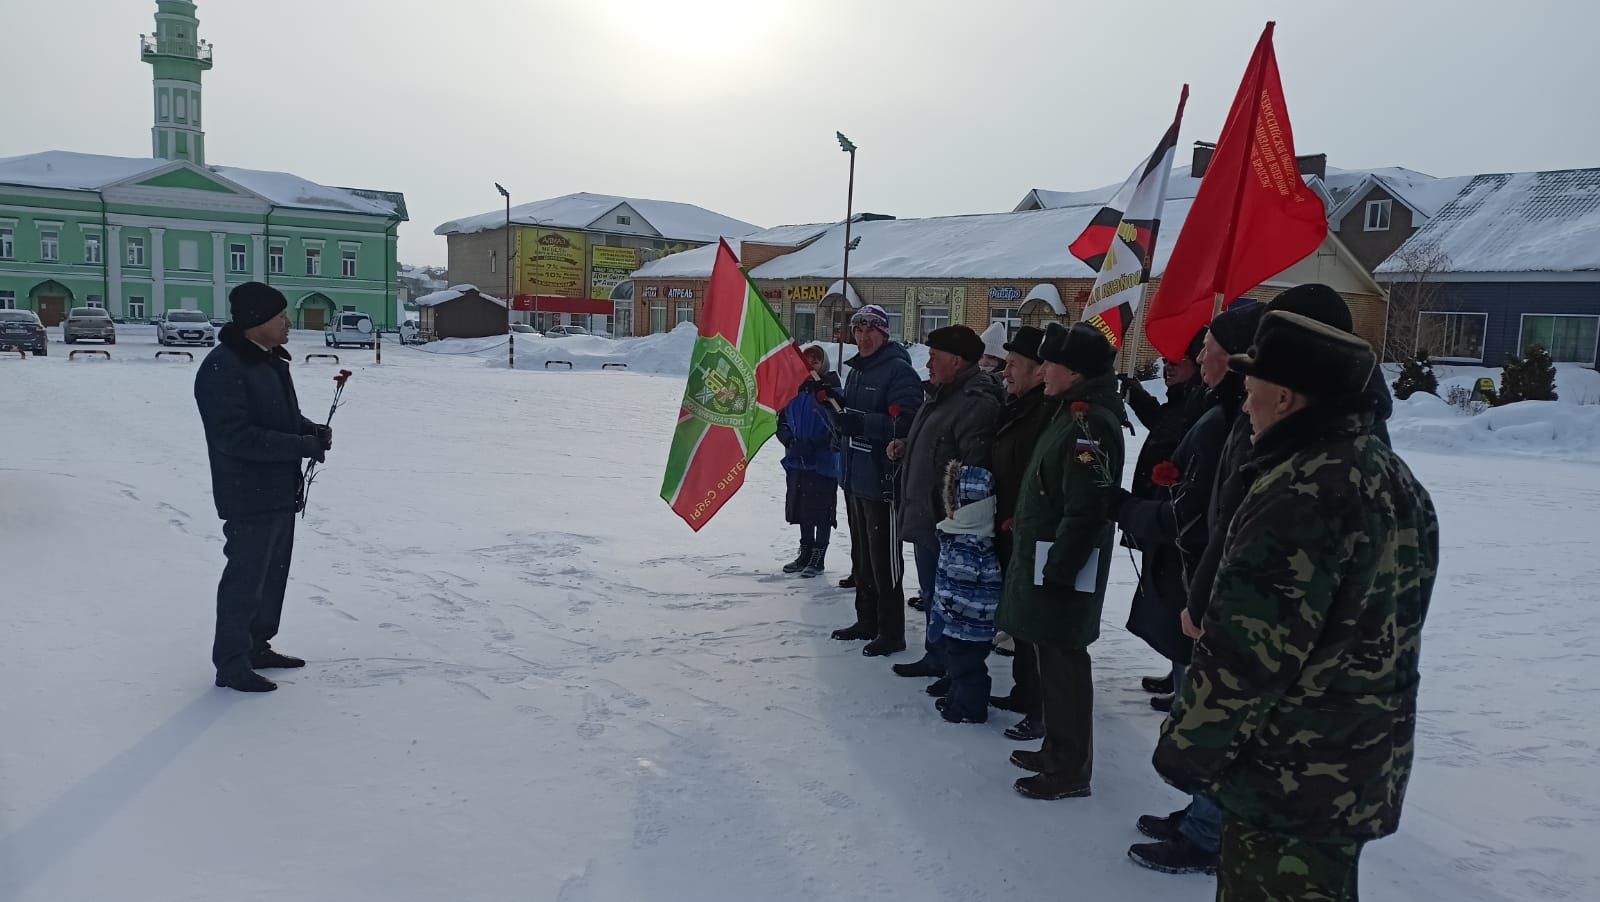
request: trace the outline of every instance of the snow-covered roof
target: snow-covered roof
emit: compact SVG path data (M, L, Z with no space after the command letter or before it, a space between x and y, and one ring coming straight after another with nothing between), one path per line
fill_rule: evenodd
M651 261L632 274L636 278L709 278L713 270L718 246L713 243ZM784 225L758 231L739 238L729 238L728 242L736 255L742 259L744 243L749 243L789 247L798 247L816 239L839 223Z
M461 284L416 298L412 303L419 307L429 307L453 301L471 292L502 307L506 306L506 302L500 298L481 292L476 286L469 284Z
M1329 220L1335 227L1375 188L1381 188L1415 212L1413 223L1419 226L1449 202L1472 180L1473 176L1465 176L1438 178L1409 170L1372 172L1353 185L1343 186L1334 195L1336 202L1329 212Z
M579 230L591 228L612 211L623 205L630 207L665 239L714 242L720 237L736 237L757 231L760 227L694 205L685 203L580 192L513 206L510 212L513 224L544 226ZM435 229L436 235L469 234L500 228L505 224L506 212L502 209L446 222Z
M1403 274L1410 251L1436 248L1448 258L1441 273L1563 273L1600 271L1600 168L1478 175L1374 271L1379 274Z
M1322 177L1302 174L1303 179L1309 186L1320 186L1332 201L1330 208L1341 204L1361 186L1376 176L1392 179L1399 185L1407 186L1408 199L1411 192L1426 197L1434 197L1425 186L1431 182L1441 181L1426 174L1400 167L1391 167L1369 170L1346 170L1329 166ZM1081 191L1056 191L1039 188L1031 189L1013 210L1021 211L1105 204L1114 196L1121 182ZM1193 198L1197 195L1202 179L1192 176L1192 166L1187 165L1173 168L1168 187L1168 199ZM1441 205L1450 198L1445 197L1436 204Z
M397 214L394 208L381 202L360 197L348 190L321 185L289 173L243 169L234 167L210 166L210 170L258 194L277 206L375 215L388 217Z
M45 152L0 159L0 184L85 191L99 191L121 182L174 166L174 161L155 158L131 158L58 151ZM361 197L347 189L324 186L291 174L220 166L204 168L280 207L334 211L391 217L399 212L395 205ZM179 167L193 164L179 163Z
M38 153L0 159L0 183L19 186L91 191L168 165L171 161L147 158L129 158L56 151Z
M1101 201L1074 207L1023 212L857 222L851 234L861 240L850 256L850 276L865 278L973 279L1023 279L1092 278L1096 273L1068 252L1068 244L1081 233L1101 206ZM843 268L843 245L830 239L815 241L799 250L764 263L751 271L751 276L766 279L836 278ZM1172 198L1164 206L1152 275L1163 272L1175 239L1193 202L1193 198Z

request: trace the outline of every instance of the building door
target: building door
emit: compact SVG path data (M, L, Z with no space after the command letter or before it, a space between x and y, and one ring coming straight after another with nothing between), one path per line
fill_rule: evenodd
M308 305L302 309L302 328L306 330L321 331L326 327L326 310L320 305Z
M54 327L59 325L64 318L66 298L58 296L38 296L37 301L37 314L45 327Z

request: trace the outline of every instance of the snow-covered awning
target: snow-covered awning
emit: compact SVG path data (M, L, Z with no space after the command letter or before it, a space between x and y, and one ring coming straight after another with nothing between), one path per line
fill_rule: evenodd
M1065 315L1067 311L1058 291L1054 285L1047 283L1039 283L1034 286L1024 298L1023 306L1036 300L1045 302L1056 315Z
M852 308L859 308L864 304L854 288L842 280L836 280L827 290L824 299L828 297L843 295Z

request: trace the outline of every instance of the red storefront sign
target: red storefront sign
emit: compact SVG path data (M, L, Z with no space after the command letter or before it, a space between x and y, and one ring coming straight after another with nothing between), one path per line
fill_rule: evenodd
M518 295L512 300L511 310L525 312L612 315L614 311L613 301L559 296L533 295Z

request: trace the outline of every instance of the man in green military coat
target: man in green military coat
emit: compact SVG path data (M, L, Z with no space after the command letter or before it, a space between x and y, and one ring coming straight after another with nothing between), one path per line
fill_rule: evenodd
M1232 356L1229 366L1245 374L1254 445L1240 476L1250 488L1231 524L1183 690L1165 724L1153 762L1161 775L1180 790L1208 793L1225 812L1218 876L1218 900L1356 900L1357 864L1362 845L1396 831L1413 758L1420 639L1438 563L1437 519L1428 495L1401 460L1372 432L1372 414L1360 400L1377 360L1365 341L1295 313L1270 312L1263 318L1250 353Z
M1124 461L1122 425L1126 418L1112 366L1116 352L1099 331L1081 322L1069 328L1051 323L1039 348L1046 404L1054 407L1024 474L1011 532L1012 550L996 620L997 627L1037 647L1045 736L1041 750L1013 752L1011 763L1036 775L1017 780L1015 789L1026 797L1049 800L1089 796L1093 759L1092 680L1087 647L1097 639L1115 532L1109 518L1115 489L1120 485Z

